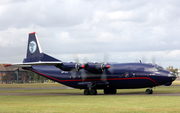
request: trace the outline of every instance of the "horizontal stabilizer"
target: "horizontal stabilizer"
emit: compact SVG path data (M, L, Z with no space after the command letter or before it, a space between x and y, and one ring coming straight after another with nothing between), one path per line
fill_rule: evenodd
M9 64L5 65L5 67L11 66L16 67L31 67L31 65L55 65L53 66L58 65L63 63L61 62L29 62L25 63L21 63Z

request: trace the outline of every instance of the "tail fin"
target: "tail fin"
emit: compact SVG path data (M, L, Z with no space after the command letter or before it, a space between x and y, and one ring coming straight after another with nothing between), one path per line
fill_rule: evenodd
M38 39L37 40L36 35L34 31L33 33L29 33L29 36L27 48L27 54L26 58L31 58L40 56L40 52L41 54L42 52Z
M27 53L26 57L23 62L23 63L28 62L32 62L47 61L61 61L59 60L54 58L42 52L42 50L37 37L36 38L36 34L34 31L33 33L29 33L29 36L27 48Z

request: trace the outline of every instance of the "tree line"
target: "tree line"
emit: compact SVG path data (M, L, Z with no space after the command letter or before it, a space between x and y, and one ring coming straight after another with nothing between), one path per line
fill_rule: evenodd
M170 66L165 69L168 70L176 74L177 76L178 74L178 69L173 67L174 66Z
M48 82L52 82L52 81L45 77L39 75L33 72L28 70L27 73L29 77L29 82L32 83L41 83Z

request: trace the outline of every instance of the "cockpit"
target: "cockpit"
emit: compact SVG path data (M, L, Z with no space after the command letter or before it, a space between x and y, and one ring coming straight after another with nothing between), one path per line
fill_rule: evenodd
M164 68L159 66L160 67L157 67L145 68L144 71L159 71L164 70Z

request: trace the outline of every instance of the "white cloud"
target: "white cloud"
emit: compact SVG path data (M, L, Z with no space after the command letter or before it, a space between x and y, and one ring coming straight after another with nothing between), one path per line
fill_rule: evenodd
M163 56L166 58L171 59L179 59L180 61L180 50L174 50L169 52L165 55L167 56Z
M138 1L130 0L126 1L122 0L102 1L85 1L81 0L75 1L73 0L69 1L49 0L45 2L41 0L17 0L19 1L11 0L0 2L0 50L2 53L0 62L8 61L12 58L12 62L17 62L20 56L25 56L28 33L36 31L41 45L44 52L57 56L61 59L69 61L73 59L71 55L78 53L81 59L87 55L90 60L98 60L103 61L103 53L106 52L110 53L109 61L129 62L141 59L145 56L148 62L151 62L151 57L156 55L157 62L161 61L164 66L173 65L176 67L180 67L176 62L180 62L179 55L180 43L180 16L179 7L180 1L158 0L147 1L143 0ZM13 56L11 57L5 57L7 56Z

